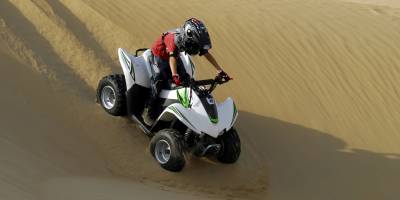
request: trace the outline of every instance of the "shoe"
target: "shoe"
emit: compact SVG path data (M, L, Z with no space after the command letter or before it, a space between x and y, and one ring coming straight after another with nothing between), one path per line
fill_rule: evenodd
M144 112L143 112L142 116L144 123L148 126L152 126L152 125L154 122L155 121L154 118L152 118L149 112L150 110L149 108L145 108Z

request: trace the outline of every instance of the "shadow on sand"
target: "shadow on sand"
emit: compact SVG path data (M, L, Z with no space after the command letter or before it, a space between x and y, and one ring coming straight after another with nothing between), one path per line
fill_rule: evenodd
M326 133L291 123L242 111L235 126L241 138L242 148L242 154L237 163L230 165L221 164L212 159L188 157L185 169L179 173L171 173L160 169L148 152L146 138L137 133L142 142L136 142L138 138L127 135L132 144L122 145L118 142L119 151L110 156L119 160L113 160L113 164L121 166L112 171L118 174L141 180L146 180L164 185L189 191L202 195L208 194L212 197L228 199L242 198L251 199L289 199L312 200L343 199L356 200L375 199L396 200L400 195L400 162L399 155L377 153L359 149L347 149L345 141ZM131 123L127 123L127 132L132 132ZM136 146L132 146L135 142Z
M370 151L358 149L347 149L345 141L326 133L279 120L241 111L236 126L242 139L243 156L239 162L253 162L249 158L254 156L262 163L266 163L268 170L268 191L267 195L273 199L349 199L353 200L358 199L400 199L400 155L375 153Z

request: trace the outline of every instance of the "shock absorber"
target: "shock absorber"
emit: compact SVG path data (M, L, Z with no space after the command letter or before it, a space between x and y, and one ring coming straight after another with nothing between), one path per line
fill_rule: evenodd
M188 128L187 129L184 134L184 140L188 147L191 147L193 145L192 130Z

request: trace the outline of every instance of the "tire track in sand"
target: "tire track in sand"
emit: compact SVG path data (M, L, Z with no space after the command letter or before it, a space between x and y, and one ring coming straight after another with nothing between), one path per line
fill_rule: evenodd
M54 15L52 10L48 10L51 8L46 2L41 2L40 7L32 1L14 0L9 1L17 8L22 15L26 17L45 41L41 41L49 44L48 47L54 51L52 54L59 58L66 64L62 67L68 67L79 77L93 90L94 90L99 79L106 74L111 73L111 68L104 65L94 54L89 52L87 48L81 44L82 42L72 33L67 28L64 22L58 16Z
M74 91L80 93L81 96L86 97L90 97L86 94L90 93L90 89L84 86L88 85L77 77L74 73L62 59L59 55L54 52L51 44L40 34L32 23L12 4L7 1L0 1L0 17L2 27L0 30L0 36L6 44L21 61L32 67L33 70L45 75L48 79L52 80L52 86L58 88L57 84L62 84ZM72 87L77 84L81 85L83 87Z

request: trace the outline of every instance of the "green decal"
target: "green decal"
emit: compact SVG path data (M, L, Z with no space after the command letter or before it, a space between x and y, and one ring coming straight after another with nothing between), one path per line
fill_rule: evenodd
M233 108L234 108L232 120L231 125L231 127L237 114L237 109L235 104L233 101Z
M170 106L169 109L173 111L175 113L182 118L183 118L184 122L185 121L193 127L195 128L195 126L191 123L190 122L183 114L181 114L179 110L173 106Z
M192 78L194 75L194 69L195 71L194 65L191 59L189 58L190 63L192 71Z
M182 117L181 113L174 107L172 106L169 108L175 113L181 117Z
M218 118L210 118L210 121L215 124L219 123L218 122Z
M182 88L177 90L177 97L180 102L185 108L189 108L190 106L190 100L188 96L187 88Z
M237 109L235 103L233 103L234 111L233 116L234 114L234 118L235 117L237 113Z
M122 57L125 62L126 63L131 76L132 77L134 81L136 81L135 78L135 74L133 64L132 62L124 52L122 52L123 56Z

